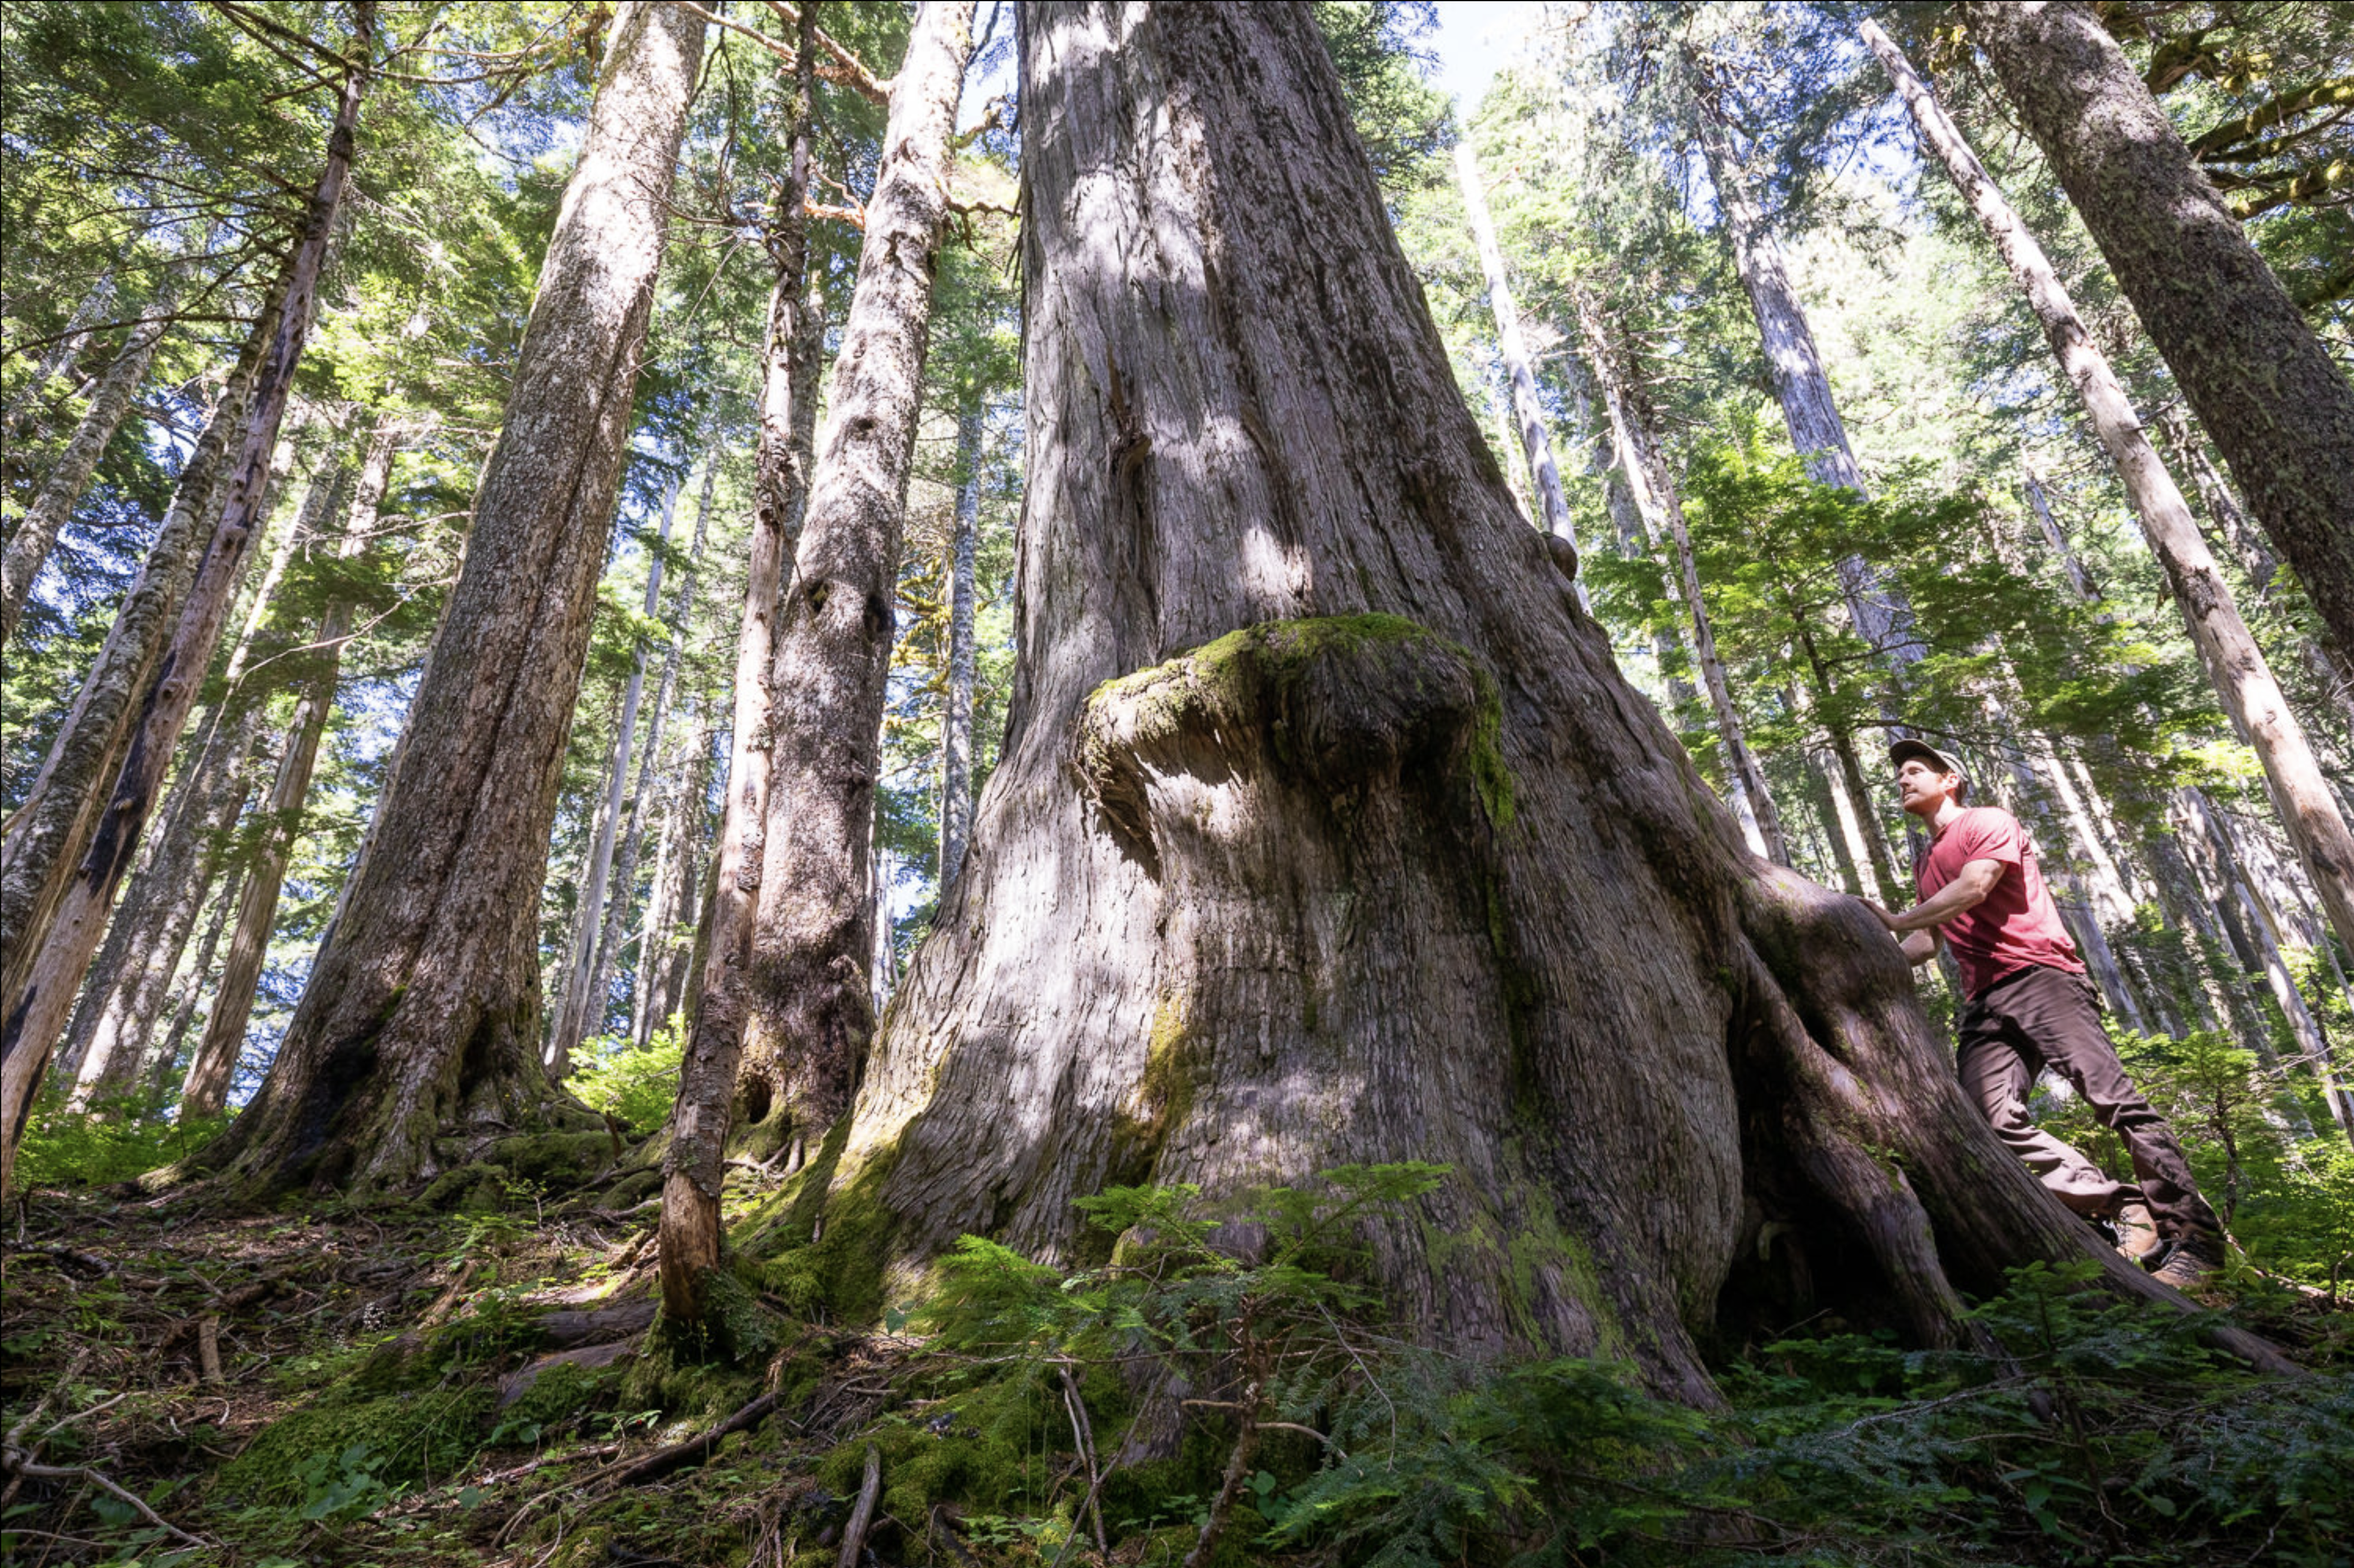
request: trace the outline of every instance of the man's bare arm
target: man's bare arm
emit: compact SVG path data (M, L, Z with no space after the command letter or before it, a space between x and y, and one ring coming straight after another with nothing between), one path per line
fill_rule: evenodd
M1934 895L1903 913L1893 913L1873 903L1871 906L1891 932L1899 936L1925 931L1952 919L1982 903L1999 882L2004 869L2002 863L1988 858L1968 861L1954 879Z
M1936 949L1936 938L1932 931L1924 930L1903 934L1899 939L1900 949L1912 964L1918 965L1930 961L1935 956Z

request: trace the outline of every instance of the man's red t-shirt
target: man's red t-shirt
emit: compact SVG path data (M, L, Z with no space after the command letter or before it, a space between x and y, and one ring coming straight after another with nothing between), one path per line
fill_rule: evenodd
M1999 980L2028 966L2043 966L2082 975L2085 969L2047 890L2027 836L2015 818L1998 807L1964 809L1933 842L1916 867L1916 885L1924 901L1946 886L1971 860L1994 860L2004 868L1993 888L1981 903L1936 928L1957 961L1966 995L1974 998Z

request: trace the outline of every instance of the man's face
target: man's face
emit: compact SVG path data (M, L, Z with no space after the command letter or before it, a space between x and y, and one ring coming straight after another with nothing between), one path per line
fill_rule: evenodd
M1908 812L1924 816L1934 814L1954 793L1959 783L1958 775L1941 771L1925 759L1912 757L1898 766L1896 777L1903 809Z

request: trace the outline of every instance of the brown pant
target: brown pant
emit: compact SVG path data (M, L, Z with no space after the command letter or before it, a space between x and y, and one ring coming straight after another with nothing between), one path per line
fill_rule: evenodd
M2212 1211L2198 1192L2187 1160L2168 1123L2143 1097L2126 1075L2103 1026L2096 994L2086 977L2043 966L2031 966L1997 981L1967 1003L1958 1028L1957 1067L1960 1080L2002 1139L2066 1206L2090 1218L2109 1218L2126 1202L2146 1201L2161 1236L2170 1239L2195 1232L2219 1237L2221 1229ZM2103 1123L2120 1136L2133 1161L2139 1185L2114 1181L2076 1149L2034 1125L2026 1102L2037 1073L2047 1065L2068 1081Z

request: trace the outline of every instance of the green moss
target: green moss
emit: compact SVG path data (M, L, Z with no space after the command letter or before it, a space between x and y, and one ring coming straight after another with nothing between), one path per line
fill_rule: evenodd
M568 1361L556 1364L540 1372L523 1393L498 1414L498 1425L511 1429L536 1426L544 1431L575 1420L609 1404L621 1383L622 1372L618 1364L589 1368Z
M781 1342L779 1317L761 1303L758 1290L763 1282L759 1264L748 1262L743 1265L705 1270L701 1277L705 1311L701 1322L687 1324L659 1316L652 1339L667 1345L678 1358L748 1364L763 1361Z
M612 1139L608 1131L552 1131L521 1135L499 1140L489 1149L489 1161L505 1167L517 1177L552 1190L569 1190L591 1179L612 1163Z
M868 1160L842 1191L832 1190L847 1139L849 1118L841 1118L792 1187L781 1213L767 1205L737 1229L748 1237L745 1251L772 1253L758 1275L762 1286L795 1312L809 1315L823 1311L845 1325L866 1326L880 1319L887 1293L898 1223L880 1195L896 1159L896 1147Z
M417 1201L425 1207L433 1211L484 1214L504 1213L508 1205L505 1186L509 1173L504 1166L478 1160L449 1170L433 1179Z
M1298 689L1318 664L1345 658L1363 667L1354 673L1368 683L1394 683L1426 697L1428 665L1417 665L1414 654L1436 655L1458 666L1473 684L1475 698L1462 758L1471 789L1490 825L1500 831L1515 819L1514 779L1500 750L1501 698L1493 676L1473 652L1405 617L1377 613L1271 621L1236 630L1164 663L1105 682L1091 694L1077 750L1080 769L1100 795L1117 792L1122 753L1168 739L1185 729L1221 731L1265 726L1269 751L1284 764L1299 763L1284 717ZM1399 654L1375 664L1366 657L1385 652Z
M1187 1035L1186 1006L1182 992L1167 989L1158 1000L1148 1042L1145 1067L1134 1090L1115 1110L1109 1183L1132 1183L1145 1180L1171 1130L1182 1124L1190 1109L1194 1086L1192 1070L1182 1051Z
M713 1359L681 1346L676 1336L664 1333L659 1321L647 1337L643 1351L623 1362L618 1384L620 1405L633 1410L658 1408L682 1422L701 1424L733 1413L759 1393L765 1374L763 1367Z
M1059 1391L1038 1365L1026 1365L924 1409L919 1419L891 1418L832 1448L818 1462L818 1483L838 1497L855 1496L863 1478L866 1446L871 1440L881 1452L883 1483L882 1510L898 1519L922 1519L939 1502L985 1513L1026 1511L1043 1502L1056 1476L1039 1452L1041 1429L1054 1435L1047 1446L1068 1443L1067 1418ZM1089 1398L1090 1416L1099 1429L1118 1417L1099 1413L1095 1398Z
M382 1460L377 1475L385 1483L437 1483L451 1477L480 1447L494 1395L486 1388L403 1393L355 1402L323 1401L279 1420L262 1431L237 1459L220 1470L217 1484L224 1493L252 1502L297 1502L303 1498L302 1467L318 1454L339 1454L359 1443Z

